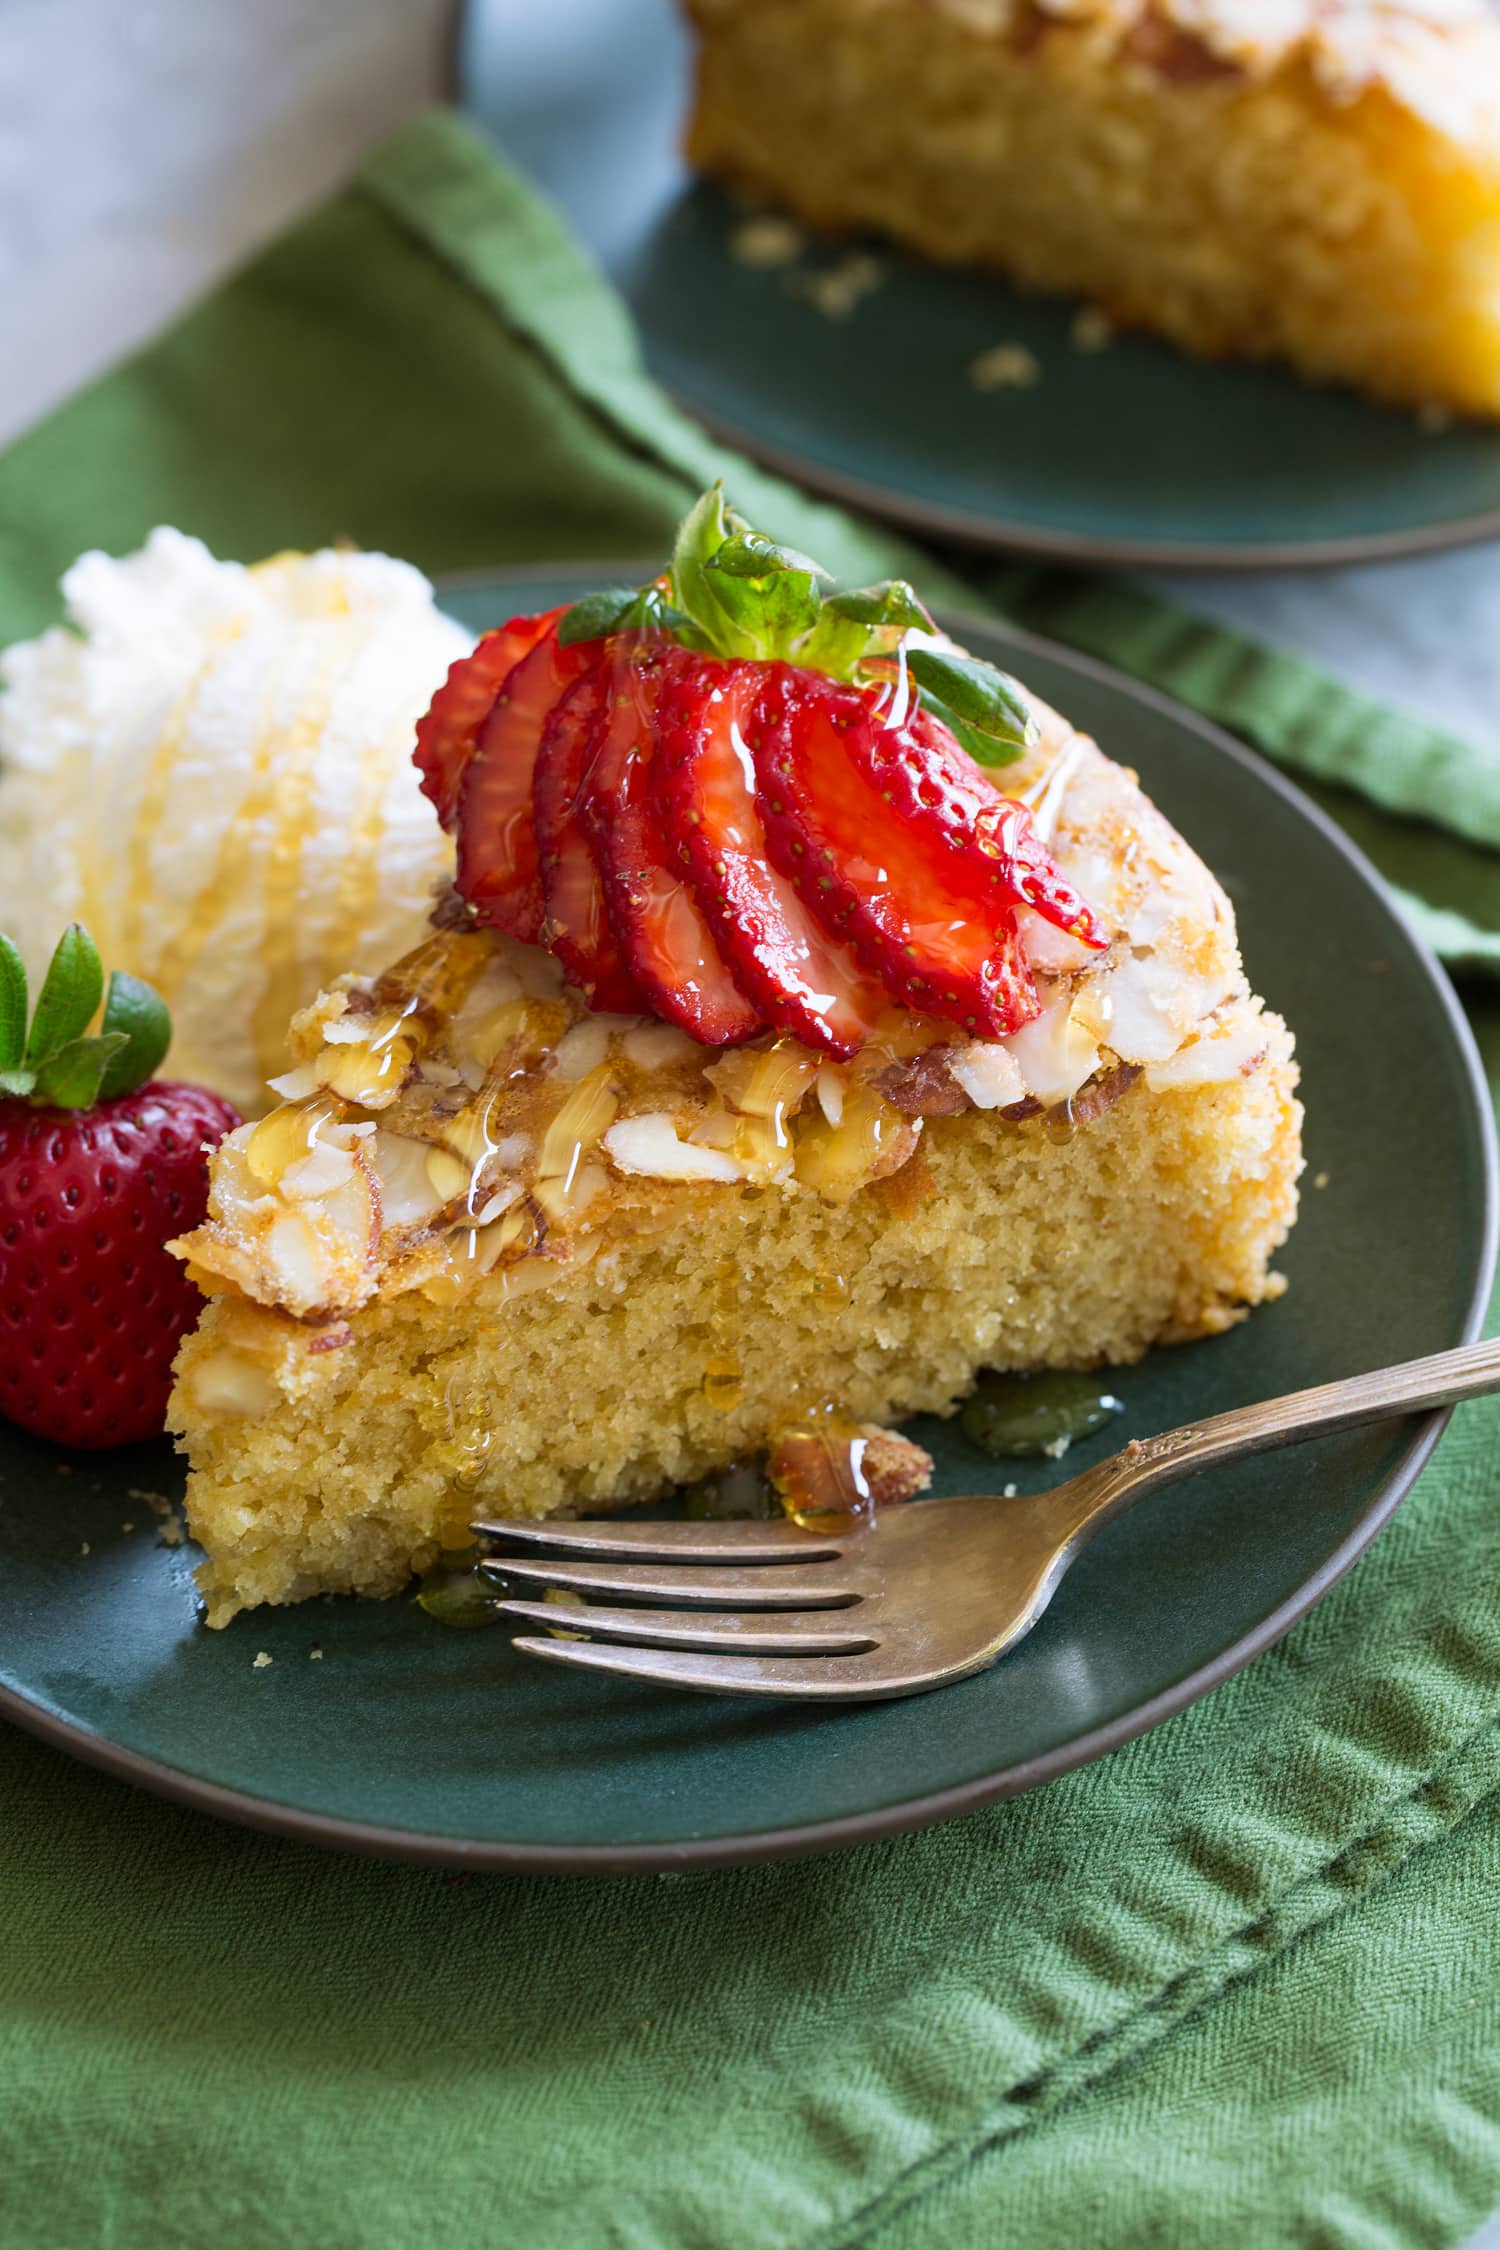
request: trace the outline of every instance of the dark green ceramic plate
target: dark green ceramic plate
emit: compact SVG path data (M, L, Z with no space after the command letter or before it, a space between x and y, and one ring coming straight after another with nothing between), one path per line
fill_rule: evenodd
M1461 426L1439 431L1339 391L1310 388L1283 371L1197 363L1145 337L1118 337L1102 351L1081 352L1072 340L1072 306L1021 294L989 276L941 269L880 246L872 249L885 279L837 319L798 294L810 278L847 262L849 245L816 241L792 268L749 269L732 258L727 241L743 216L713 187L684 191L654 222L623 273L654 373L721 436L803 484L932 534L1071 559L1196 568L1337 564L1439 548L1500 533L1500 431ZM981 353L1011 343L1032 354L1040 377L1031 388L976 389L968 370Z
M1382 1526L1436 1441L1438 1417L1332 1440L1213 1473L1164 1494L1109 1528L1079 1561L1034 1636L993 1672L930 1697L830 1714L670 1694L572 1675L513 1655L503 1631L445 1631L404 1597L373 1606L342 1599L245 1617L216 1635L196 1624L188 1553L160 1545L149 1495L181 1489L167 1448L71 1460L12 1431L0 1438L0 1711L91 1761L235 1818L371 1851L463 1864L593 1869L732 1861L854 1841L926 1822L1043 1781L1157 1723L1247 1663L1326 1590ZM1372 875L1320 816L1258 762L1170 705L1054 648L964 622L965 639L1013 667L1133 766L1230 887L1255 983L1295 1023L1304 1072L1310 1172L1324 1173L1284 1258L1292 1291L1225 1339L1157 1355L1117 1380L1128 1411L1112 1435L1075 1448L1070 1472L1111 1444L1234 1405L1453 1345L1474 1333L1492 1262L1494 1206L1489 1111L1468 1034L1444 979L1401 927ZM949 1425L921 1424L943 1492L1051 1482L1053 1464L988 1462ZM448 604L476 626L579 589L555 574L448 591Z
M1342 563L1419 552L1500 534L1500 430L1424 431L1414 418L1272 371L1202 364L1146 339L1122 339L1091 355L1071 343L1072 306L1026 297L986 275L947 271L874 244L885 279L843 318L831 318L798 292L850 254L847 242L814 242L793 268L755 271L731 257L727 239L742 215L713 187L688 185L674 148L689 98L687 40L666 0L587 0L587 36L540 13L523 26L507 0L467 0L458 29L456 72L461 102L558 201L629 297L652 373L719 435L803 484L932 534L1081 561L1229 568ZM1041 374L1035 388L977 392L967 373L976 356L1004 343L1032 351Z

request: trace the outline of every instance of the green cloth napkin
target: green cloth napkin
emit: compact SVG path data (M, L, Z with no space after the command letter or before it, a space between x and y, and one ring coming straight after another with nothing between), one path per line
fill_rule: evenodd
M1463 1409L1429 1472L1369 1555L1315 1612L1239 1677L1152 1735L1038 1793L921 1835L783 1867L628 1880L449 1878L258 1837L144 1797L0 1728L0 2243L6 2249L523 2243L544 2250L827 2250L856 2245L1360 2246L1456 2245L1500 2198L1500 1519L1495 1500L1500 1403ZM0 640L55 616L57 573L85 543L122 551L166 519L241 557L345 534L433 569L659 549L691 491L721 470L752 516L851 575L907 571L937 600L979 599L953 570L722 455L644 380L625 315L550 213L449 118L401 133L344 192L179 324L0 458ZM1110 586L1013 568L989 582L1013 612L1165 681L1328 790L1459 961L1493 967L1500 921L1498 781L1475 752L1370 707L1304 668ZM1475 1025L1500 1085L1500 1009L1480 993Z

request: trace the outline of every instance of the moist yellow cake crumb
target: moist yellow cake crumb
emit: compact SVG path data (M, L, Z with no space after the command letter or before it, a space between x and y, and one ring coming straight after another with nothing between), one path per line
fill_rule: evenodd
M1289 359L1309 378L1348 381L1393 402L1500 416L1500 17L1479 0L1022 0L688 0L702 36L687 153L697 166L826 230L881 231L940 261L993 266L1030 288L1082 295L1113 321L1159 331L1197 354Z
M801 1396L833 1396L860 1421L952 1407L978 1369L1129 1363L1155 1342L1214 1334L1282 1287L1268 1263L1294 1218L1300 1161L1294 1067L1284 1055L1227 1084L1154 1092L1140 1080L1108 1111L1061 1141L1044 1117L1014 1124L980 1112L929 1121L919 1192L896 1193L901 1173L837 1207L801 1187L676 1190L676 1218L518 1299L485 1282L451 1322L415 1293L365 1307L349 1347L320 1352L316 1330L233 1294L215 1299L181 1357L177 1422L193 1426L189 1526L211 1558L198 1580L212 1625L244 1608L330 1590L389 1595L485 1512L527 1515L640 1500L760 1448ZM263 1372L265 1412L197 1415L194 1387L225 1353ZM711 1401L704 1370L727 1354L740 1364L735 1404Z

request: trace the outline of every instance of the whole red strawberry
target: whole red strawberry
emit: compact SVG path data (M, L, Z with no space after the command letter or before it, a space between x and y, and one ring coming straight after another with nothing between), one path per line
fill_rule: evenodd
M16 947L0 936L0 1412L35 1434L77 1447L102 1448L158 1436L163 1428L173 1357L201 1310L202 1295L163 1245L204 1217L208 1184L204 1150L240 1121L231 1105L201 1087L151 1080L171 1040L167 1009L152 987L116 971L106 999L100 958L86 932L75 923L57 946L28 1031L26 974ZM89 1034L103 999L100 1029Z

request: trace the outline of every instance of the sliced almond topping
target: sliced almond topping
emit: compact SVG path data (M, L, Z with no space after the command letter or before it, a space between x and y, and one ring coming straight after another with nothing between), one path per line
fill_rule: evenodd
M966 1046L949 1050L948 1067L950 1075L977 1108L984 1110L1003 1108L1025 1099L1027 1090L1019 1063L1007 1047L999 1042L974 1042Z
M618 1121L603 1135L603 1145L614 1164L623 1173L674 1180L737 1182L742 1176L741 1167L726 1153L680 1141L673 1118L666 1112L653 1112Z

